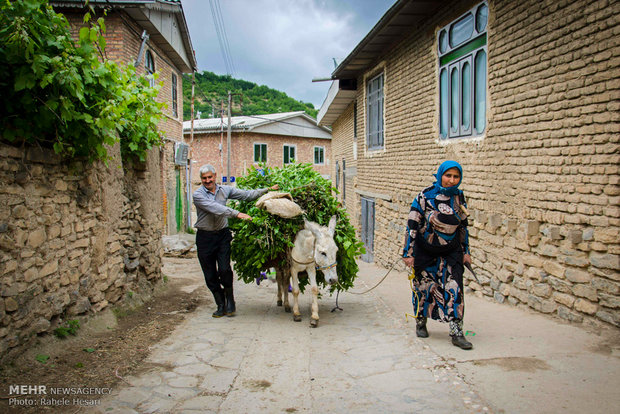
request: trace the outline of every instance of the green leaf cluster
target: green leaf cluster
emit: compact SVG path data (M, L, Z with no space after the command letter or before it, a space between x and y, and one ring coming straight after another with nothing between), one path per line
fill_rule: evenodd
M80 327L79 320L68 320L64 325L60 326L53 331L55 336L61 339L65 338L69 335L76 335Z
M227 103L227 95L230 90L233 94L233 102L232 109L233 115L258 115L297 111L305 111L309 116L316 118L318 111L312 103L305 103L290 97L285 93L268 87L243 80L233 78L229 75L219 75L206 71L194 74L197 87L195 89L195 113L201 110L203 119L215 112L217 118L221 107L220 103L223 99L225 107ZM184 75L183 89L184 99L184 120L191 120L191 76Z
M103 17L91 22L91 14L86 14L84 20L86 26L80 29L78 45L73 39L66 18L52 9L45 0L22 0L18 1L0 0L0 64L5 74L0 80L0 105L2 138L9 142L53 148L56 153L67 158L81 158L90 161L108 159L107 148L120 140L122 155L144 161L149 148L162 143L162 137L157 128L163 104L155 101L160 86L150 87L148 79L138 76L132 66L123 67L105 58L105 23Z
M291 193L294 200L304 211L304 216L288 219L273 215L255 206L255 201L231 201L232 207L251 216L253 220L231 220L230 225L235 234L231 247L231 254L238 277L246 283L253 283L261 272L271 267L285 268L287 251L291 247L298 231L304 228L304 217L321 225L326 226L333 215L338 216L334 239L338 247L337 260L338 286L332 286L332 293L335 289L346 290L351 287L359 269L355 259L364 253L363 243L357 240L355 230L349 221L348 215L333 195L335 191L330 182L313 169L311 164L294 163L280 168L251 167L245 176L238 178L238 188L255 189L270 187L277 183L281 191ZM322 272L317 271L317 284L326 285ZM307 278L300 278L300 286L302 290L308 283Z

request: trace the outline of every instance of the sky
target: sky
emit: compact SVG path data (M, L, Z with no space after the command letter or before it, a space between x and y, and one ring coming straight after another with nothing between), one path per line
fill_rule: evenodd
M226 65L220 48L210 3L219 4L234 70L232 74L234 78L241 79L282 91L292 98L313 104L318 110L325 99L331 82L312 82L313 78L328 78L335 68L333 59L340 63L369 32L396 0L181 0L196 57L199 71L210 71L222 76L227 73Z

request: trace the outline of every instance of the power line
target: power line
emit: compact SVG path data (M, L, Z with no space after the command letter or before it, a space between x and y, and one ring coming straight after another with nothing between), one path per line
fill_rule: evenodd
M210 6L218 40L226 69L228 75L233 76L234 74L234 67L226 33L223 19L221 13L221 9L219 4L219 0L209 0Z

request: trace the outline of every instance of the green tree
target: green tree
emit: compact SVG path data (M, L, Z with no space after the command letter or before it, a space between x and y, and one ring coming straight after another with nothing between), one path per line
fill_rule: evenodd
M311 103L306 103L295 100L284 93L268 87L243 80L233 78L229 75L219 75L206 71L195 73L195 114L198 110L203 113L203 117L211 113L214 107L216 116L219 116L220 103L224 101L226 106L228 90L233 93L233 105L232 109L233 115L256 115L285 112L304 111L315 119L318 112ZM184 75L183 89L184 99L184 119L189 120L191 116L191 75Z
M99 159L107 160L107 147L121 140L121 149L124 156L144 160L148 149L163 142L157 127L161 114L162 104L155 101L159 87L150 88L148 80L138 76L132 66L122 68L114 62L104 58L105 40L102 34L106 31L103 17L92 23L88 12L83 20L88 25L80 29L78 46L71 35L66 18L52 9L45 0L26 0L16 1L0 0L0 65L6 73L0 81L0 111L3 115L0 124L3 139L12 142L53 148L55 152L67 158L81 157L91 161Z

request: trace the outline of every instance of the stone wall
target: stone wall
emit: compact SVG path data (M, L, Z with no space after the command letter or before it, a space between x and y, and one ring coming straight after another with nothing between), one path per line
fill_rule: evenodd
M410 202L420 190L431 184L438 165L445 159L455 159L464 166L463 186L471 212L471 245L474 264L483 285L476 284L468 273L469 287L479 294L503 303L534 309L569 321L620 326L620 114L618 69L620 62L618 31L620 24L620 3L611 1L489 1L487 130L482 138L442 141L438 140L438 109L436 32L479 2L452 1L425 23L416 28L358 80L357 113L359 136L355 183L357 192L389 194L389 198L376 198L375 261L387 267L400 260ZM376 152L365 149L365 81L382 70L385 75L385 149ZM333 126L334 159L353 158L352 105ZM359 216L359 193L353 200L347 199L347 208Z
M89 167L79 162L69 163L61 162L50 150L24 149L0 144L0 235L0 354L2 358L13 354L39 334L52 331L64 320L75 315L97 312L119 301L128 291L149 293L161 274L161 176L158 150L151 150L146 163L134 167L121 165L118 145L111 149L112 159L107 167L102 162Z

